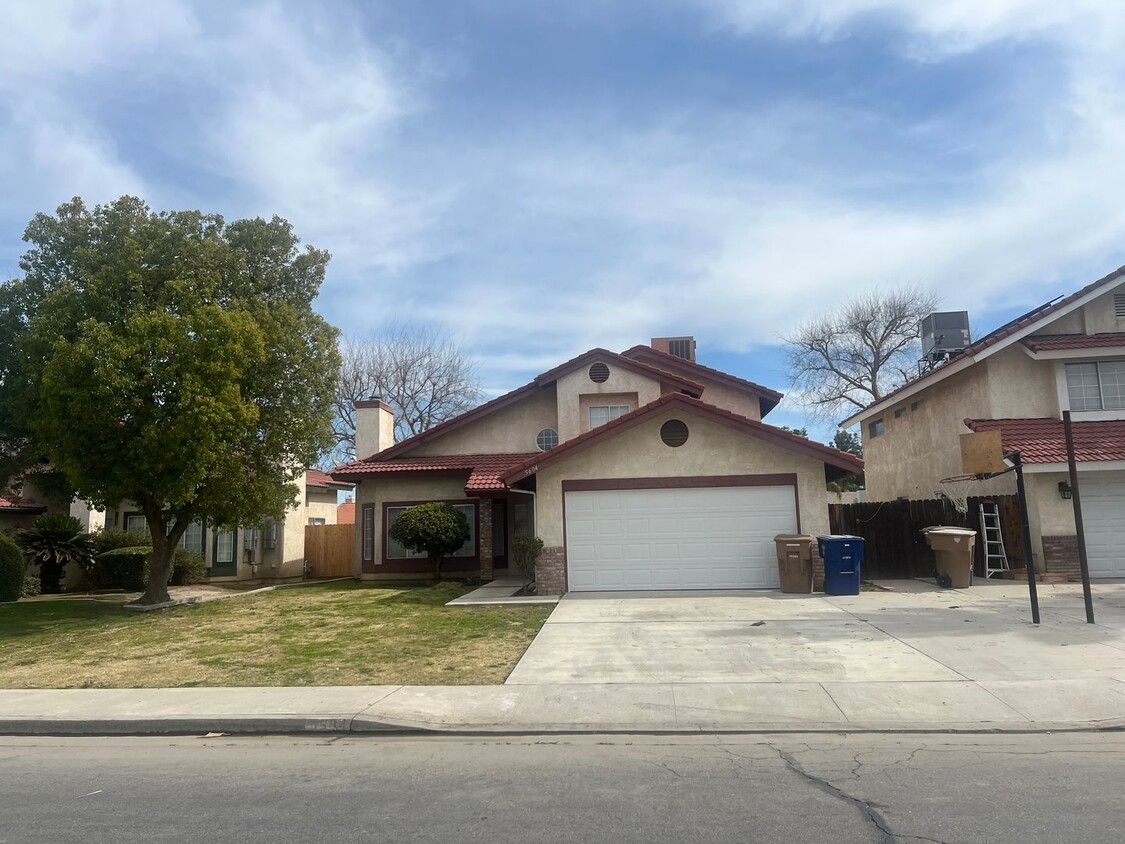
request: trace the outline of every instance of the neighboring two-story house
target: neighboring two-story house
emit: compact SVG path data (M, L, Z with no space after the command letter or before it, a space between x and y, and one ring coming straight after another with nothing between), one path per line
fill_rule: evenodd
M304 573L305 551L305 526L335 524L339 492L352 490L351 484L333 479L326 473L310 467L298 482L303 492L280 520L266 520L260 525L227 530L209 529L200 522L191 523L180 542L181 546L204 558L208 566L208 582L217 583L243 581L300 579ZM149 537L149 532L144 516L135 505L124 501L104 514L105 523Z
M960 435L971 431L1000 430L1005 452L1019 451L1026 466L1027 498L1033 554L1037 569L1074 575L1077 571L1076 529L1069 492L1062 411L1072 411L1086 540L1091 573L1093 577L1125 577L1125 394L1125 266L1076 292L1047 304L995 330L841 423L841 427L862 426L868 501L933 497L941 491L939 480L961 474ZM979 484L970 495L1014 493L1014 479L1010 475Z
M541 592L678 589L770 588L779 585L773 537L779 533L828 532L825 482L862 470L862 460L760 421L782 399L778 392L696 363L693 338L660 338L620 354L596 348L536 377L532 382L414 437L394 444L392 408L376 398L356 405L356 461L334 469L333 478L356 483L356 568L362 579L417 578L427 571L426 561L389 539L387 529L405 508L430 501L446 501L466 513L473 537L446 565L447 571L489 579L508 567L507 548L513 535L538 535L545 544L536 578Z

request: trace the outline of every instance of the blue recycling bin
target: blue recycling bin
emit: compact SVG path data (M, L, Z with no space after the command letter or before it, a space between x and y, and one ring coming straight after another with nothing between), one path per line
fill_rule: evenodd
M825 575L824 592L829 595L858 595L860 591L861 567L864 555L864 541L862 537L847 535L827 535L818 537L819 554L823 558Z

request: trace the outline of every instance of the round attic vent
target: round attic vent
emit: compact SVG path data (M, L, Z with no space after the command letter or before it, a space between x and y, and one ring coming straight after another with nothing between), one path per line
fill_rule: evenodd
M607 365L601 362L597 362L592 364L589 370L589 376L591 380L596 383L603 383L609 378L609 369Z
M661 426L660 433L661 438L665 445L675 448L683 445L687 441L689 434L688 428L684 422L678 419L674 419L666 422Z

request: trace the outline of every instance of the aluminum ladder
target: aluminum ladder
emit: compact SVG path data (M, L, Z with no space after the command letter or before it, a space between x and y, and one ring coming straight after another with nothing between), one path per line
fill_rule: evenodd
M999 507L995 501L987 500L982 500L979 505L982 539L985 556L985 579L990 578L995 574L1007 572L1009 568L1000 522Z

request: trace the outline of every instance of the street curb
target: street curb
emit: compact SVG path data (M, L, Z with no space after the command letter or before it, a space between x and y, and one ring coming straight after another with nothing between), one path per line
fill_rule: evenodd
M49 736L86 737L224 734L233 735L283 734L288 735L344 734L357 735L441 735L466 737L620 735L664 735L668 736L790 734L852 735L857 734L1027 734L1125 732L1125 720L1039 724L987 723L975 724L930 724L925 726L889 723L871 724L770 724L673 726L656 724L643 728L636 726L583 724L567 725L551 724L503 725L439 724L369 719L356 716L218 716L212 717L93 719L12 718L0 719L0 736Z

